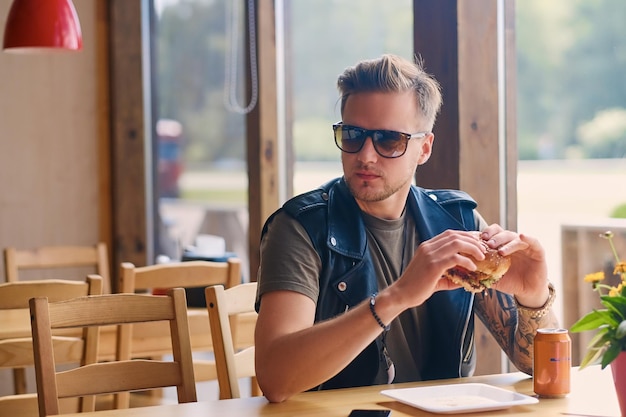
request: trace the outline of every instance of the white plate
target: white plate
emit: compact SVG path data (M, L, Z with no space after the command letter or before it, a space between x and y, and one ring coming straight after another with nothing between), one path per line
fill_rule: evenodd
M539 399L485 384L477 383L467 383L465 384L457 384L410 388L384 390L380 393L398 401L433 413L450 414L465 412L475 412L508 408L515 405L532 404L538 403Z

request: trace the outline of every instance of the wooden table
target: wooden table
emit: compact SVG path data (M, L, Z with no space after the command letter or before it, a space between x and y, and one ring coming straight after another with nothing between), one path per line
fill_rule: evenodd
M302 393L282 403L270 405L264 397L245 398L232 400L223 400L133 408L124 410L109 410L92 413L71 414L66 416L79 417L204 417L242 416L251 417L259 416L290 417L294 416L347 417L351 409L359 408L374 409L386 408L392 410L391 417L412 416L431 416L435 415L395 401L380 394L380 389L414 387L440 384L478 382L485 383L532 396L532 379L521 373L504 374L422 383L412 383ZM580 371L576 368L572 369L572 391L567 397L556 399L540 399L539 403L480 413L456 414L476 417L483 415L491 417L504 416L559 416L616 417L620 414L609 368L602 370L596 366Z

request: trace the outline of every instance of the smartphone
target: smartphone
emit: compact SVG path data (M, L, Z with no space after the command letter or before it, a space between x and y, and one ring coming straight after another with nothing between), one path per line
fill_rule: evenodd
M387 417L391 415L391 410L385 409L384 410L378 409L355 409L351 411L348 417Z

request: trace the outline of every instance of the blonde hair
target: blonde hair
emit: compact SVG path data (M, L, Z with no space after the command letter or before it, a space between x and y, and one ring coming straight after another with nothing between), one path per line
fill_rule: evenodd
M354 66L346 69L338 78L337 87L341 95L341 111L342 115L347 100L350 95L362 92L400 92L413 91L419 109L428 124L428 128L432 129L437 115L440 109L442 102L441 88L438 82L429 74L424 71L422 62L418 59L414 62L393 54L385 54L379 58L361 61Z

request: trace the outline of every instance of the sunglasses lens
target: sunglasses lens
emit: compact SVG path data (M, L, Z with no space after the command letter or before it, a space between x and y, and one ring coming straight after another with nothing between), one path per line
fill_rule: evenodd
M335 139L338 147L345 152L352 153L358 152L361 148L365 139L366 139L365 130L350 126L338 126L335 131Z
M374 144L377 151L383 156L392 158L400 156L406 151L407 141L399 132L389 131L378 131L374 136Z

